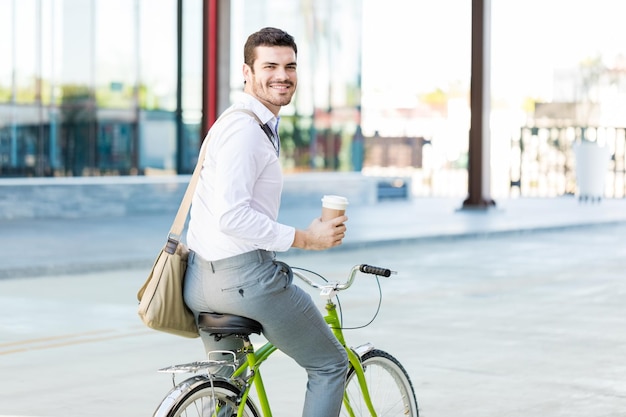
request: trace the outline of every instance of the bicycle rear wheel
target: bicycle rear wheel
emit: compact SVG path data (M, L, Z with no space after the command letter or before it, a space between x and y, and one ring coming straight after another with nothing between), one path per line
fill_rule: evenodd
M364 374L372 403L378 417L395 416L403 416L418 417L418 407L411 381L406 371L397 359L383 351L375 349L364 354L361 359L364 370ZM340 416L371 416L366 404L354 369L350 368L347 377L345 393L347 397L344 401ZM346 400L348 402L353 414L347 409Z
M219 380L210 381L207 377L195 376L182 382L172 389L156 410L153 417L231 417L237 415L238 407L236 401L239 391L237 387L227 381ZM259 413L252 402L248 398L243 413L243 417L259 417Z

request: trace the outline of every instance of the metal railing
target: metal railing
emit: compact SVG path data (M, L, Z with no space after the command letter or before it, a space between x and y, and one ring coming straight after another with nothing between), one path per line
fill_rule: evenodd
M522 126L512 138L508 149L509 155L492 155L503 169L492 172L492 191L495 197L500 198L506 195L518 197L554 197L577 194L575 146L580 143L582 136L587 141L607 147L610 158L604 177L604 191L601 195L606 198L626 198L626 127L586 127L574 126L545 128ZM399 138L376 138L367 148L363 174L379 177L404 178L411 180L411 196L464 197L467 193L467 167L462 164L439 166L428 149L431 142L422 140L417 142ZM411 155L419 155L416 160ZM504 173L509 178L501 178Z
M626 196L626 128L620 127L553 127L549 128L527 127L521 127L519 138L514 138L511 143L510 172L510 190L517 188L521 196L530 197L535 196L550 197L576 193L576 161L574 155L574 144L583 137L587 140L608 147L610 155L609 167L606 173L604 196L608 198L621 198Z

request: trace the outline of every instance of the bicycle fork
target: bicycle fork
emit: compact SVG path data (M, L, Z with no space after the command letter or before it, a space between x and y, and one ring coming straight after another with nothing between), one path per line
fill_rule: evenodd
M361 390L363 395L363 398L372 417L376 417L376 413L373 406L367 385L364 374L364 370L360 360L360 357L353 352L352 349L347 349L349 361L354 370ZM355 415L346 392L344 390L344 397L343 401L347 411L353 417Z
M377 416L373 406L365 378L364 371L360 358L364 354L374 348L370 343L362 345L355 349L348 348L345 341L336 309L336 305L329 299L326 305L327 314L325 319L330 328L347 352L349 362L355 373L361 390L363 394L363 398L372 417ZM354 417L355 415L346 392L344 390L343 402L350 416Z

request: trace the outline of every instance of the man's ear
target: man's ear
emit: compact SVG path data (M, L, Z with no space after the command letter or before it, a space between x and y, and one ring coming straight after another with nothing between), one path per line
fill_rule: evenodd
M243 66L242 71L244 79L244 80L246 83L250 82L251 78L252 70L249 65L244 63Z

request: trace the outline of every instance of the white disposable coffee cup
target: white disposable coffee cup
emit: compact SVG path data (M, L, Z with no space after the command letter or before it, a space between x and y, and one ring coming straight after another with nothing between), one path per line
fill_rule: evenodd
M321 220L325 221L344 215L348 204L348 200L346 197L334 195L324 195L322 199L322 215Z

